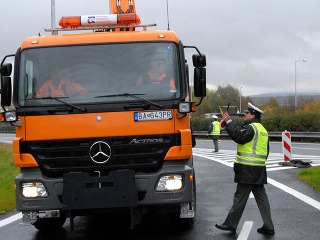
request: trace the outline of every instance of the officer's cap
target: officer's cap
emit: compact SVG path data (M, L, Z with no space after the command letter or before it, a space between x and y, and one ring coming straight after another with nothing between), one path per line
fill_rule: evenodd
M217 119L219 118L215 115L213 115L212 117L213 119Z
M248 113L249 113L249 112L253 114L258 115L264 114L264 112L262 110L255 106L251 103L249 101L248 106L248 108L243 112Z

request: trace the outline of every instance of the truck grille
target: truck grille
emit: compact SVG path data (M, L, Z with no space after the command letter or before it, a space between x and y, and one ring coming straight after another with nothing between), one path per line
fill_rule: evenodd
M24 141L20 143L21 153L29 153L35 158L43 174L48 177L62 177L63 173L74 172L89 172L100 171L101 174L117 169L131 169L137 172L155 172L161 167L164 158L169 148L176 145L180 145L180 135L149 135L147 136L110 138L81 139L73 140L36 141ZM108 144L111 149L111 155L108 161L104 163L97 163L92 160L89 152L92 145L97 142L103 142Z

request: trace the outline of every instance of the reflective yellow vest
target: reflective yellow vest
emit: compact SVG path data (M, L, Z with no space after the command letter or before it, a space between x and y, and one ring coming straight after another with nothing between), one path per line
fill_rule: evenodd
M213 121L212 124L212 133L211 131L210 135L219 136L220 134L220 123L217 121Z
M254 135L253 139L249 142L244 144L238 144L237 150L237 154L236 158L234 162L237 163L245 165L256 166L266 166L266 162L268 151L268 134L265 128L259 123L251 123L250 125L253 127L254 131Z

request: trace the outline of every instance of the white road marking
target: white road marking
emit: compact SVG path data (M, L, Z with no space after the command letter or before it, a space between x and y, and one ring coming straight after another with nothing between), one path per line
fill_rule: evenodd
M270 171L277 171L287 169L292 169L297 167L285 166L279 166L277 167L271 168L267 168L268 173Z
M22 218L22 213L17 213L19 214L16 214L10 217L0 221L0 228L9 224Z
M236 150L220 150L219 153L212 153L211 149L199 148L194 148L193 150L195 155L198 154L203 154L209 157L233 164L234 159L236 154ZM267 160L267 171L276 171L290 169L295 168L297 167L289 166L283 166L278 164L284 162L283 158L283 154L279 153L270 153L270 154ZM301 155L293 154L293 159L300 159L311 160L311 165L314 166L319 166L320 164L319 156L312 155L304 156L306 155Z
M238 240L247 240L250 233L253 225L253 221L245 221L245 222L239 235L237 239Z
M317 201L295 190L287 186L272 179L268 178L268 183L269 183L274 186L286 192L299 199L313 207L319 210L320 210L320 202Z
M289 187L270 178L268 178L267 181L272 185L288 193L304 202L317 209L320 210L320 202L317 201L293 189ZM193 155L208 159L222 164L231 167L233 167L233 163L224 161L217 158L219 156L211 157L213 156L209 156L204 153L193 153ZM278 168L279 169L284 168L288 169L293 167L290 167L283 166Z

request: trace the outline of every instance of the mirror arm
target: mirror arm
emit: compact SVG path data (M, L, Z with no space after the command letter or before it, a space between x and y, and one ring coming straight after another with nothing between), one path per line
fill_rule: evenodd
M204 98L203 95L200 99L200 101L196 104L195 105L195 106L199 106L202 102Z
M2 61L0 65L1 66L2 66L6 59L6 58L10 57L14 57L15 55L16 54L12 54L5 56Z
M202 56L201 52L200 52L196 46L184 46L184 48L193 48L197 51L200 56Z

